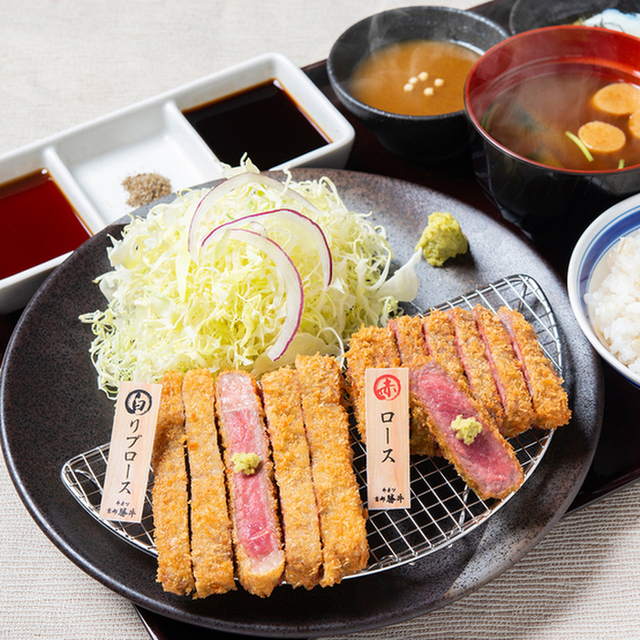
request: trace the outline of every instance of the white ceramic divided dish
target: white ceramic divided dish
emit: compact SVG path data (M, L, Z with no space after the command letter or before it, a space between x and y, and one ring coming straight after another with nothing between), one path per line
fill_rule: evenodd
M121 184L126 177L142 173L158 173L169 179L173 192L222 177L223 165L183 115L183 111L221 99L269 80L278 80L290 96L331 142L275 167L260 167L265 170L305 167L344 168L353 144L355 133L351 125L298 66L281 54L268 53L228 68L28 146L0 156L0 185L41 169L47 169L92 235L132 210L127 204L128 194ZM47 275L66 258L66 254L17 274L0 280L0 313L7 313L25 306Z
M353 144L355 133L353 127L303 71L284 56L277 54L267 54L229 68L207 78L193 82L171 93L179 110L184 111L235 93L273 78L280 80L289 95L322 131L331 142L305 154L273 167L260 167L261 170L275 170L296 167L344 168Z
M591 311L585 299L585 294L593 291L599 287L610 271L605 256L620 238L640 229L640 193L616 204L602 214L585 230L573 250L568 269L567 285L570 302L579 325L587 338L602 358L636 387L640 388L640 375L634 373L611 354L602 338L591 322Z
M95 234L106 225L104 221L92 207L83 206L82 200L85 196L74 181L69 179L66 167L59 162L51 145L46 140L42 143L34 143L3 155L0 159L0 184L11 182L45 167L58 186L81 216L90 233ZM5 278L0 279L0 313L6 313L23 307L51 271L66 259L70 253L65 253L57 257Z

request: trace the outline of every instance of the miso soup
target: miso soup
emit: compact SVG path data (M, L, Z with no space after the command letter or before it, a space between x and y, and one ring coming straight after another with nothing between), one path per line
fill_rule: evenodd
M524 80L499 95L482 116L482 127L499 143L521 156L542 164L569 170L592 171L621 169L640 163L640 133L634 125L640 116L629 112L633 106L618 114L613 109L603 109L602 101L594 98L602 88L620 84L616 89L626 89L637 96L640 111L640 89L617 78L606 76L593 69L564 68L548 74ZM605 141L592 134L594 130L609 137Z
M356 68L350 82L350 91L354 98L379 110L404 115L427 116L456 112L464 109L464 84L471 69L481 54L465 46L445 41L411 40L383 47L364 59Z

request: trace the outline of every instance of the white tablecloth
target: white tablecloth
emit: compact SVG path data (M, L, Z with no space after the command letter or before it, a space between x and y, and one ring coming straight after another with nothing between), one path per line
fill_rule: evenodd
M33 0L28 3L0 0L0 153L4 153L267 51L281 52L301 66L326 58L333 40L352 23L377 11L402 5L389 0L353 1L335 0L146 0L135 2L128 0ZM453 605L401 625L353 636L358 638L505 639L640 638L640 483L562 520L541 543L518 564L490 584ZM0 638L17 638L142 640L149 637L130 603L88 577L51 544L27 513L9 479L4 463L0 463ZM449 0L441 3L468 9L473 0Z

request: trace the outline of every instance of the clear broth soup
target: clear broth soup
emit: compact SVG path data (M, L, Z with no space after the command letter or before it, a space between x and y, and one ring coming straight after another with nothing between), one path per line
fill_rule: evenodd
M614 170L640 164L640 139L633 135L629 127L630 115L615 116L596 108L592 103L593 97L598 90L613 83L623 81L592 69L575 69L557 69L552 73L524 80L498 96L482 116L482 126L495 140L517 154L544 165L571 170L587 171ZM622 130L626 139L622 148L612 152L599 152L589 148L591 159L575 140L582 126L593 121L605 122Z

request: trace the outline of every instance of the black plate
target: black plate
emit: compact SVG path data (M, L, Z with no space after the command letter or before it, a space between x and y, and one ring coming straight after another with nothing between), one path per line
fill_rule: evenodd
M350 209L373 212L373 221L384 224L399 263L408 259L430 212L439 210L453 213L470 239L470 253L437 270L423 261L420 266L421 289L417 303L423 309L513 273L525 273L537 279L554 308L563 341L566 383L575 417L569 426L559 429L538 469L516 495L484 525L450 547L416 563L372 576L348 580L333 588L305 591L279 587L269 599L257 598L241 591L197 601L164 593L155 580L156 560L130 546L87 515L63 486L59 473L66 459L108 441L114 412L112 404L96 387L96 378L88 353L91 329L77 320L79 314L106 304L92 279L109 268L106 253L109 235L118 235L121 225L111 226L87 242L51 275L23 313L6 353L0 386L2 442L8 469L28 510L53 543L84 571L114 591L145 608L195 625L260 636L306 637L344 633L391 624L424 613L459 598L499 575L539 542L570 505L587 472L597 444L602 418L602 379L599 362L573 318L564 287L535 250L494 221L464 203L414 184L367 174L330 170L295 170L293 179L316 178L324 174L333 179Z

